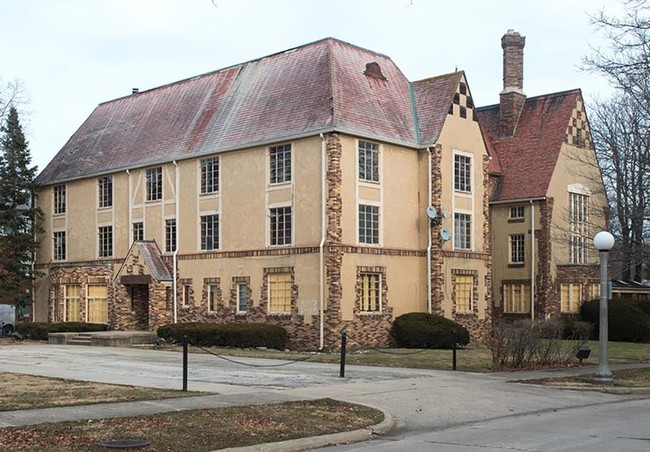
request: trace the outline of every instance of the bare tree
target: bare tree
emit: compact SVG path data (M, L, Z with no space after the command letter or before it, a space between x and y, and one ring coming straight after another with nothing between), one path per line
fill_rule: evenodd
M8 115L9 111L12 106L17 107L24 105L27 101L22 83L20 81L4 82L0 77L0 122L4 121L5 117Z

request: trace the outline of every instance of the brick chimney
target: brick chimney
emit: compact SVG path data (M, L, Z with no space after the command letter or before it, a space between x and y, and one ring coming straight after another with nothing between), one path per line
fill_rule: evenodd
M502 137L512 137L516 130L517 125L525 100L525 95L523 92L523 49L525 45L525 38L515 31L510 28L502 38L501 42L503 50L503 89L500 95L499 124L499 135Z

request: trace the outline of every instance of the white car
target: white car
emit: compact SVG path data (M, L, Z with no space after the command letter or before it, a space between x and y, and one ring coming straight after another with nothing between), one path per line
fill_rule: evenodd
M15 326L16 310L14 305L0 304L0 336L8 336L12 334L15 330Z

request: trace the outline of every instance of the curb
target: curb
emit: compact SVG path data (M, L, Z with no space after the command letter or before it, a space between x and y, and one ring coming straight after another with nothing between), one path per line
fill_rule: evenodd
M371 440L378 436L386 434L395 427L396 423L393 417L384 410L380 410L384 415L384 420L378 424L369 427L348 432L344 432L290 440L285 441L233 448L220 449L220 451L235 452L286 452L299 451L324 447L342 444L356 443Z

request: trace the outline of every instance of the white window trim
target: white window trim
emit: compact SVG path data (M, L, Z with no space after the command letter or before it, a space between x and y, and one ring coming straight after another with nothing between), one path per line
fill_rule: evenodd
M453 214L452 219L453 223L452 232L451 242L453 250L463 252L469 252L474 251L474 243L475 238L474 227L475 220L473 212L468 210L456 209ZM456 248L455 239L456 232L455 225L455 213L469 215L470 217L470 249L460 248Z
M293 140L288 142L282 142L275 144L267 146L265 150L265 172L267 190L275 187L279 188L285 188L293 185L295 178L295 146ZM291 176L289 181L271 183L270 158L270 152L272 147L282 146L289 145L291 150Z
M56 229L52 230L52 260L58 262L65 262L68 260L67 245L68 242L67 231L64 227L63 229ZM56 259L56 250L55 237L55 233L59 233L61 232L65 233L65 244L64 249L65 259Z
M201 198L206 198L217 197L221 194L222 182L222 160L221 155L210 155L206 156L202 156L197 159L197 178L198 196ZM202 166L201 162L208 159L217 159L219 168L218 175L218 186L216 191L207 193L201 193Z
M157 166L149 167L144 169L144 198L145 204L151 204L162 203L165 199L165 175L166 171L163 165L159 165ZM160 185L161 183L161 195L159 199L151 200L148 199L149 195L149 187L147 174L149 170L154 170L159 168L161 172Z
M517 233L508 235L509 241L509 264L513 264L516 265L521 264L525 264L526 258L526 234L522 233ZM513 261L513 236L523 236L523 244L522 242L523 250L523 259L520 261Z
M452 192L456 196L469 198L473 198L475 190L475 178L474 176L475 158L474 154L454 149L452 152L451 167L451 173L452 177L451 184ZM455 185L455 156L457 155L462 156L470 158L470 192L464 191L456 190Z
M281 202L279 203L275 203L267 204L266 211L265 234L265 240L267 247L274 248L285 248L295 246L296 218L295 214L295 210L296 210L291 202ZM291 207L291 244L271 245L271 209L285 208L286 207Z
M383 147L381 143L368 139L357 139L355 142L355 176L358 184L367 186L372 187L377 187L378 185L382 185L383 177ZM378 181L371 181L359 178L359 146L361 141L376 144L377 144L378 162Z
M513 220L524 220L525 218L525 206L521 205L516 205L514 206L509 206L508 211L508 219ZM523 215L519 216L512 216L512 209L515 208L520 208Z
M247 309L241 310L240 307L240 286L244 286L247 294L248 294L248 287L249 287L248 283L244 282L237 282L236 285L236 313L238 314L242 314L247 313ZM248 295L247 297L247 302L248 300ZM270 300L269 298L269 302L270 304Z
M357 200L356 219L356 241L357 245L361 246L376 247L381 247L383 243L383 204L382 202L363 200ZM375 244L362 242L360 241L359 230L360 225L359 216L360 205L366 205L376 207L378 207L378 243Z
M223 239L222 233L223 225L222 216L220 211L202 211L198 213L197 224L197 248L198 252L203 253L207 253L220 251L222 249ZM201 247L201 218L202 216L218 215L218 236L219 240L218 247L208 250L203 250ZM179 233L178 224L178 220L177 219L177 250L179 247L178 237Z
M101 223L96 225L96 236L95 241L96 251L95 255L96 255L98 259L113 259L115 256L115 239L116 231L115 226L111 223ZM111 256L100 256L101 246L100 247L99 233L100 235L99 229L105 227L112 227L111 236Z
M98 211L108 211L112 209L114 205L115 198L114 197L114 179L112 175L97 176L96 192L97 200L96 206ZM109 206L100 207L100 203L102 198L101 195L100 184L100 180L104 178L111 178L111 191L110 195L111 199L111 205Z

